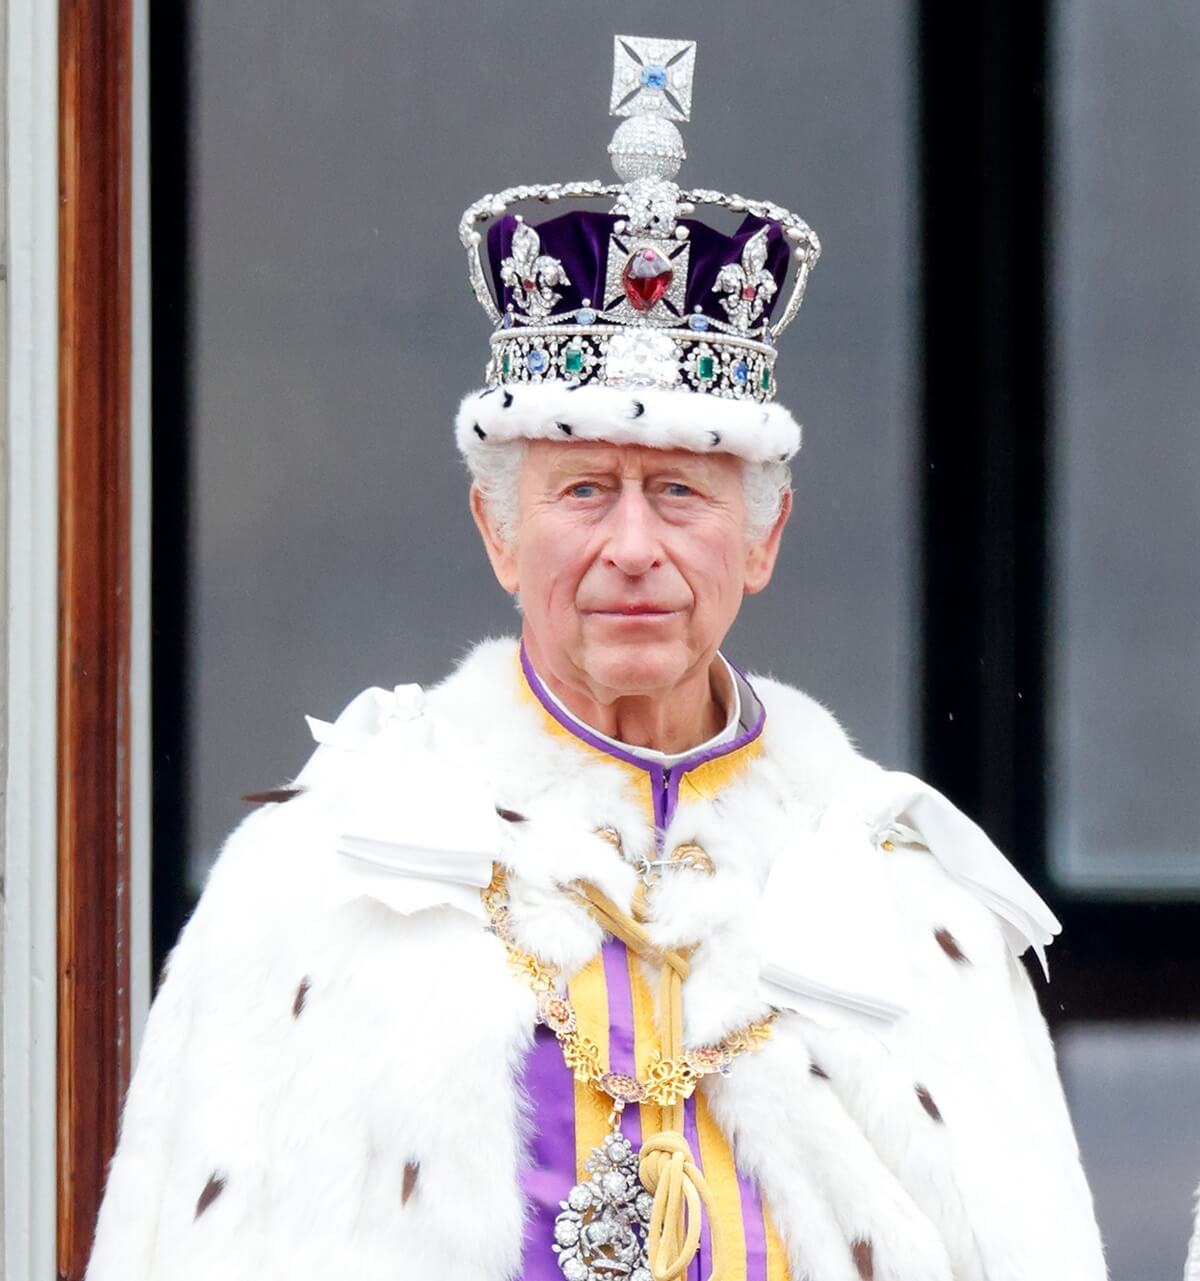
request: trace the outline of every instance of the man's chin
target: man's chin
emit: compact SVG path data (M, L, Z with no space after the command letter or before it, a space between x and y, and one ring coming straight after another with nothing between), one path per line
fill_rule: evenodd
M687 656L676 646L641 643L607 646L586 657L586 668L589 678L598 686L613 692L618 696L651 696L668 692L681 680L688 670Z

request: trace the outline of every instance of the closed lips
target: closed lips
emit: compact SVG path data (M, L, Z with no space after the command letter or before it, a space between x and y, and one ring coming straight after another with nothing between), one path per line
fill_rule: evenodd
M624 605L599 606L585 612L601 614L637 615L663 615L678 612L673 607L650 604L630 604Z

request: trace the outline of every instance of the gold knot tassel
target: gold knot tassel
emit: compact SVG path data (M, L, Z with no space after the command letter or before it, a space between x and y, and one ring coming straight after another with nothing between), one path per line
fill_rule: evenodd
M702 1208L708 1216L713 1242L713 1268L709 1281L719 1281L721 1273L713 1197L684 1136L677 1131L663 1131L645 1141L640 1154L639 1174L644 1187L654 1198L647 1241L648 1261L654 1281L675 1281L685 1274L699 1247Z
M707 1214L712 1244L712 1268L708 1281L723 1281L722 1243L714 1199L682 1131L684 1119L684 1099L661 1109L661 1131L644 1142L639 1158L639 1177L654 1200L647 1242L648 1263L654 1281L676 1281L685 1274L699 1247L702 1214ZM640 956L660 964L662 977L662 1014L665 1024L661 1046L663 1057L677 1062L683 1055L682 985L690 970L686 956L655 947L643 926L636 922L591 885L581 887L598 922Z

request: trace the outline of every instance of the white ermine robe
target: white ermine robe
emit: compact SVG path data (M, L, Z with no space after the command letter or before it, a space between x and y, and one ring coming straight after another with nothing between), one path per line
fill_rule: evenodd
M523 679L513 641L485 642L437 688L366 691L332 724L312 722L319 748L297 780L295 799L254 811L228 840L170 960L152 1008L100 1214L88 1281L501 1281L525 1278L522 1181L538 1100L525 1097L522 1072L535 1038L536 1003L487 925L479 894L495 860L508 868L516 941L569 977L594 959L604 935L565 886L586 879L628 911L642 856L655 857L655 830L623 764L585 747L554 725ZM684 990L685 1042L702 1047L778 1008L770 1042L700 1084L706 1106L769 1207L792 1281L1099 1281L1106 1266L1047 1031L1020 953L1043 953L1057 926L1045 906L974 824L931 788L861 758L830 714L802 693L769 679L750 680L767 713L760 751L716 793L682 789L660 849L700 845L713 873L667 869L650 892L651 931L662 948L696 946Z

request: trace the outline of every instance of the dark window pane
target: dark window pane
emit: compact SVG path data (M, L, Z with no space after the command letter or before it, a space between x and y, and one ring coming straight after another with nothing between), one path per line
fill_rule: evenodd
M1191 1224L1192 1191L1200 1180L1200 1026L1080 1024L1069 1026L1057 1035L1059 1061L1105 1243L1112 1278L1173 1278L1181 1275Z
M1191 803L1200 773L1200 515L1200 439L1195 410L1200 401L1200 259L1194 239L1200 216L1200 75L1200 8L1186 0L1170 0L1149 10L1109 0L1058 5L1055 44L1054 314L1056 319L1054 410L1057 432L1051 531L1055 576L1052 839L1055 872L1068 885L1118 890L1200 888L1200 852Z

